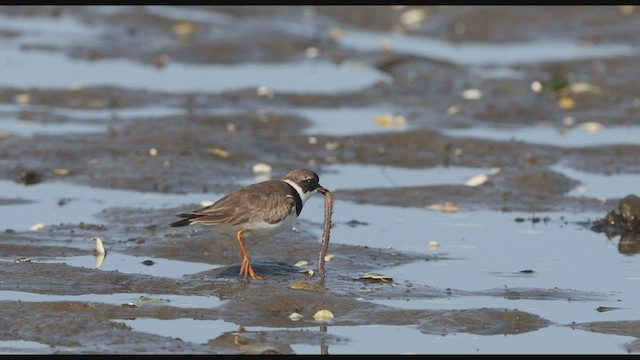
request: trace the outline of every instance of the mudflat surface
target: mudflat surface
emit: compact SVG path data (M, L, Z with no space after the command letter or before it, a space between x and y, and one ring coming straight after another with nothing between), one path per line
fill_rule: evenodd
M503 140L455 133L464 129L487 128L497 133L502 129L539 126L570 132L639 125L640 113L638 9L631 7L369 7L1 7L0 40L16 54L55 56L83 64L113 64L113 84L102 85L78 78L63 86L15 78L0 86L0 178L29 187L60 182L78 187L169 194L207 193L222 194L252 181L254 163L268 163L275 179L294 168L311 167L339 201L365 205L423 209L426 205L450 202L467 211L538 213L606 215L621 197L577 196L569 193L581 184L562 169L600 175L640 174L639 141L591 145L540 142L524 137ZM319 347L323 354L346 340L330 332L332 327L378 325L411 326L424 334L517 335L560 324L518 306L423 310L381 305L374 300L424 300L483 297L547 301L611 301L610 289L521 287L478 289L430 286L420 281L371 282L359 278L365 272L380 272L404 265L452 260L456 255L357 245L332 237L326 283L299 271L296 261L316 258L322 218L300 218L296 230L248 244L254 268L266 281L246 281L238 276L240 260L237 242L204 228L168 228L178 213L201 205L187 200L179 205L106 207L96 200L93 221L46 223L43 213L20 213L20 207L31 202L6 190L0 196L3 219L0 237L0 290L7 294L0 308L0 341L32 341L48 347L6 348L8 352L79 353L295 353L292 343ZM116 60L161 72L182 66L225 66L243 64L328 63L376 72L378 80L354 90L279 90L251 87L217 90L182 90L168 82L165 87L118 85L120 74ZM323 181L323 171L337 164L418 169L442 167L495 169L477 187L459 183L403 186L368 186L372 180L363 175L354 189ZM105 263L121 255L219 265L215 268L182 275L153 275L153 260L146 274L74 266L50 259L92 255L91 236L103 237L108 250ZM294 112L298 109L378 108L382 105L403 114L399 131L386 131L396 124L377 117L378 131L360 133L354 124L326 123L324 131L308 134L312 121ZM167 319L220 320L240 326L238 330L216 333L209 341L200 343L131 329L126 319ZM126 294L211 297L211 307L178 307L163 301L112 303L72 300L72 296ZM637 318L628 321L596 322L571 325L590 332L639 337ZM547 43L548 60L526 48L511 63L499 54L501 45ZM486 61L454 50L466 44L492 44L498 52ZM417 48L394 48L393 36L441 42L430 53ZM45 212L61 211L78 199L50 194ZM334 227L368 228L354 213L335 221ZM337 314L329 325L312 317L322 308ZM46 128L34 133L22 132L9 121ZM0 72L1 77L21 70L15 59ZM384 34L379 43L365 48L367 34ZM52 40L47 33L54 23L65 39ZM130 109L161 109L137 116L125 114ZM588 54L553 43L565 39ZM15 223L31 225L45 221L44 229L33 231ZM361 46L353 45L348 34L361 34ZM345 135L334 132L340 126L355 130ZM29 294L47 295L42 301L28 300ZM638 352L637 340L626 347L628 352ZM300 321L289 320L293 311L304 315ZM281 77L279 83L296 83L296 79ZM320 286L296 289L303 282ZM94 131L74 131L84 126L95 127ZM66 125L71 131L53 131Z

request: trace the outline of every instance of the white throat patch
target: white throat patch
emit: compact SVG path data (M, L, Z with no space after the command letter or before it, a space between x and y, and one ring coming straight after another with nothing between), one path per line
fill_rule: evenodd
M298 193L300 197L303 204L311 197L317 192L313 191L304 193L302 189L302 188L292 181L288 179L286 179L282 181L284 181L293 187Z

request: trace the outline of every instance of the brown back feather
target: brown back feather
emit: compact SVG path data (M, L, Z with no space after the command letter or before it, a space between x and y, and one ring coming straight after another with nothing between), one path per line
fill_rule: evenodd
M270 180L255 184L233 191L211 205L185 214L186 215L193 215L191 222L204 224L221 223L225 222L231 225L236 225L255 220L260 220L260 212L268 209L266 216L262 216L261 220L271 224L275 223L285 218L296 205L296 197L300 205L300 211L302 206L297 193L289 184L278 180Z

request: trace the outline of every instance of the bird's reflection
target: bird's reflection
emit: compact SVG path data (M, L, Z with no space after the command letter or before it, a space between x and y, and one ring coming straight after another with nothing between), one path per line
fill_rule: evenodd
M247 331L243 325L239 325L236 331L225 332L216 338L208 341L207 344L212 346L234 350L244 354L295 354L294 350L291 348L290 344L277 343L271 342L265 339L267 336L264 331ZM329 348L326 342L325 336L320 336L320 354L329 354ZM320 333L327 333L327 325L320 325ZM304 332L310 336L313 334Z
M246 331L244 325L239 325L237 331L226 332L214 339L209 340L207 344L212 346L234 350L246 354L258 354L262 355L277 354L294 354L293 350L288 344L272 343L261 340L262 336L261 332L256 332Z

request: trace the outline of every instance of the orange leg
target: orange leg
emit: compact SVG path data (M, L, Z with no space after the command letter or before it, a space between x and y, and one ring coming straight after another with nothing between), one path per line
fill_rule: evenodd
M239 327L237 331L237 333L234 337L234 344L239 346L242 345L243 345L243 343L239 335L237 335L245 331L243 325L239 325Z
M245 248L243 238L243 234L247 230L243 228L237 232L237 240L239 241L241 254L243 258L242 264L240 268L240 275L244 274L245 280L249 275L254 280L264 280L264 277L257 275L252 268L250 264L250 260Z

